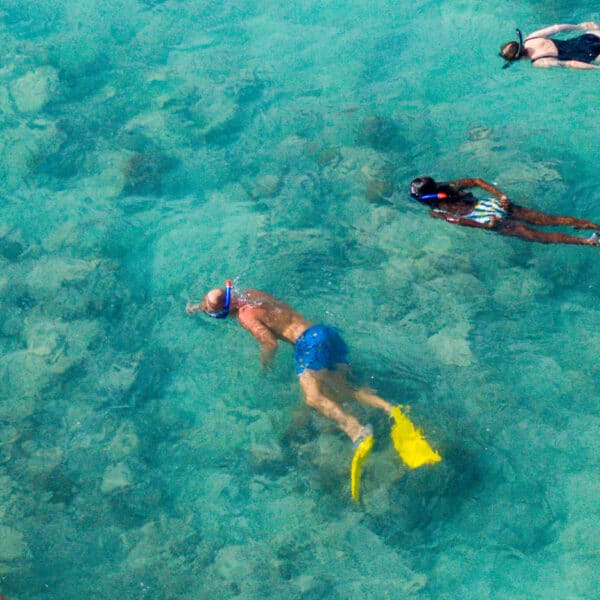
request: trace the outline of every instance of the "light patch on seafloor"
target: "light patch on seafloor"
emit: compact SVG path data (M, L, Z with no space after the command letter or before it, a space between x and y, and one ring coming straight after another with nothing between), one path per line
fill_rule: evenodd
M467 339L468 331L465 331L459 327L446 327L441 331L429 337L427 343L430 350L440 361L446 364L464 367L468 366L473 362L474 357Z

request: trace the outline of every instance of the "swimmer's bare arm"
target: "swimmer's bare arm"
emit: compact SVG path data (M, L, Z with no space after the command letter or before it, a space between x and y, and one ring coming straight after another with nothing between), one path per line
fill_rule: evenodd
M596 64L596 65L579 61L573 60L567 61L557 61L557 64L567 68L583 70L584 69L600 69L600 65Z
M545 38L550 37L560 32L566 31L581 30L598 29L598 26L593 22L584 22L579 24L558 24L535 31L528 35L525 40L526 41L532 38Z
M434 209L429 213L432 218L442 219L449 223L454 224L476 228L492 229L497 224L498 220L493 217L490 222L485 224L473 220L466 217L455 216L442 210Z
M510 202L507 196L495 186L480 178L465 178L450 182L453 186L459 186L463 188L469 188L478 187L492 194L498 198L502 207L506 210L508 210L510 206Z
M260 319L254 311L246 311L239 314L238 318L241 325L250 332L260 345L260 360L263 367L268 366L273 360L277 347L278 342L276 337L272 332Z
M188 301L186 305L186 313L191 316L197 312L201 312L202 310L202 304L200 303L192 303Z
M574 60L559 60L554 57L545 57L536 60L532 63L534 67L539 68L561 67L579 70L600 69L600 64L595 64Z
M459 217L450 215L442 217L449 223L475 228L492 229L496 226L499 221L499 218L492 217L488 223L481 223L465 217Z

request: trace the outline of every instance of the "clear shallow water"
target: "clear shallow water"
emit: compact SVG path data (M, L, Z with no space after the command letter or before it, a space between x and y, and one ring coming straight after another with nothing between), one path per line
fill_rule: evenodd
M598 340L599 256L592 248L535 245L438 223L407 201L405 190L412 177L429 172L439 179L482 175L525 205L600 221L596 73L533 70L522 64L503 71L496 50L518 24L526 32L546 24L600 19L585 3L531 3L503 7L488 2L348 3L234 3L225 5L150 1L134 3L3 3L0 33L4 50L0 80L1 141L0 312L0 590L9 598L262 598L597 598L598 583ZM407 473L393 453L384 417L356 409L376 430L376 445L364 472L362 508L352 506L348 486L351 446L329 423L302 406L289 348L281 347L273 372L260 373L255 342L237 326L186 317L183 307L230 276L241 286L269 290L312 317L342 328L358 375L388 398L412 405L412 415L445 458L439 467Z

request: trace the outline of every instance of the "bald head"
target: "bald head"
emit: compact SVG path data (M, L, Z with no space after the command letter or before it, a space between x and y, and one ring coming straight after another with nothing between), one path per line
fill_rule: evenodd
M224 306L225 298L225 290L219 288L215 288L217 289L210 290L205 296L202 303L202 312L217 312L223 310Z

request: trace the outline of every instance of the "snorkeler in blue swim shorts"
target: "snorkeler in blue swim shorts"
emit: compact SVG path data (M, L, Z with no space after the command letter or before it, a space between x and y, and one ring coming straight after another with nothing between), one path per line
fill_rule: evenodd
M548 226L570 226L576 229L584 229L600 231L600 225L591 221L568 216L550 215L512 203L505 194L495 186L479 178L465 178L441 184L426 175L413 180L410 187L411 197L429 208L431 217L442 219L449 223L470 227L492 230L502 235L518 237L525 240L551 244L567 244L599 246L598 234L594 233L588 238L584 238L558 233L538 230L527 225ZM468 190L477 187L489 193L491 197L483 199L477 198Z
M306 403L337 422L340 428L355 442L365 435L367 429L352 415L346 413L340 408L338 395L350 394L363 403L383 410L390 414L392 405L363 388L354 391L345 380L342 370L348 367L347 347L336 329L327 326L313 324L291 307L263 291L249 290L236 294L231 293L231 286L227 285L225 289L216 289L209 292L201 303L187 305L188 314L202 312L216 318L224 318L230 315L237 316L238 322L259 341L261 362L265 367L272 361L279 339L293 344L296 369L304 394Z
M290 306L261 291L249 290L233 294L230 280L224 289L214 289L208 292L201 303L187 304L186 311L191 315L199 311L217 319L226 319L229 315L237 316L239 322L259 342L261 363L264 367L272 361L279 339L293 344L296 369L306 404L318 410L325 416L335 421L341 430L345 432L354 444L355 451L352 463L352 495L358 502L359 495L360 473L363 462L373 446L372 428L368 425L362 425L357 418L342 409L340 403L343 399L352 398L367 406L383 410L392 420L392 440L397 451L408 466L414 468L441 460L438 454L431 449L421 434L401 411L399 406L394 406L367 388L351 386L346 377L349 371L347 347L336 329L322 324L313 324Z

